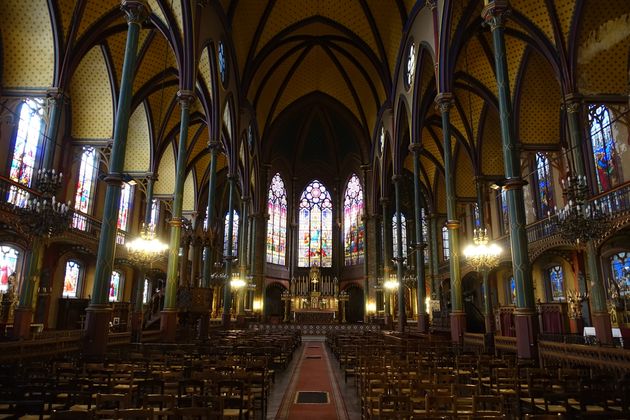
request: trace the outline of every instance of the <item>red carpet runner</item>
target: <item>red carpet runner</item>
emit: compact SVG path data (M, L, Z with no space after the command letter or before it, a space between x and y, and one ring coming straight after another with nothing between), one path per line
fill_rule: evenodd
M348 420L348 415L335 378L327 350L323 342L304 342L303 351L292 375L291 381L287 389L275 420ZM328 404L296 403L299 391L316 391L328 393Z

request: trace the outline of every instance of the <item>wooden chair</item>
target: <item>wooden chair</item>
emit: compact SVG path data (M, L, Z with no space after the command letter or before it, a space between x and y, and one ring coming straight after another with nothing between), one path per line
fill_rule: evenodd
M53 410L50 416L50 420L94 420L94 411L62 410Z
M211 420L219 419L223 419L223 411L222 407L210 406L212 407L187 407L177 408L175 411L174 417L179 420L213 419Z
M501 418L503 415L504 400L502 396L486 395L473 395L473 408L472 413L474 418L481 418L494 417Z
M129 408L127 409L115 409L112 418L115 419L128 419L149 420L153 420L153 409L133 408Z
M224 406L223 411L223 418L237 418L240 420L245 418L249 418L249 398L247 398L243 381L233 380L224 380L217 383L218 395L222 398Z
M403 395L390 395L384 394L379 397L378 412L378 420L394 419L396 420L407 419L412 415L413 411L412 404L409 396Z
M146 409L150 408L154 410L154 415L159 418L166 417L174 415L176 406L176 396L169 394L147 394L142 397L142 408Z
M115 410L121 410L129 408L131 404L131 396L128 394L96 394L95 415L98 418L109 418L114 415Z

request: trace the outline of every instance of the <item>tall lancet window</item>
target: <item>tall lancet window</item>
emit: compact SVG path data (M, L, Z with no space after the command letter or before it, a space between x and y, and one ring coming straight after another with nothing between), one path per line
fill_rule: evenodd
M613 133L611 117L609 109L604 105L591 105L589 108L589 121L591 142L598 189L601 192L607 191L622 181L619 166L619 158Z
M332 267L332 203L330 194L325 186L319 180L315 180L308 184L302 193L299 204L299 232L298 267L308 267L313 266Z
M353 174L347 185L344 197L344 239L345 265L354 265L364 262L364 226L363 222L364 206L363 193L360 181L356 174Z
M405 258L407 257L407 227L406 218L404 214L400 213L402 240L402 257ZM392 218L392 237L393 251L392 255L397 258L398 247L397 224L397 214L395 213Z
M9 171L9 176L11 180L31 188L34 169L43 128L43 110L40 104L32 99L28 99L20 106L20 110L18 128L13 149L13 154ZM10 189L7 201L20 207L24 207L28 198L26 193L12 186Z
M233 209L233 217L232 226L233 226L231 239L232 243L232 256L236 257L238 254L238 243L239 221L239 214ZM228 256L228 244L230 239L228 235L229 233L229 212L226 212L224 220L224 240L223 255Z
M94 182L97 172L97 158L95 149L91 147L85 147L81 156L81 160L76 188L75 199L75 212L73 220L73 227L82 230L87 230L87 218L79 213L89 214L91 210L92 199L94 192Z
M268 193L268 209L267 236L266 240L267 246L267 255L266 259L268 263L283 265L285 264L286 251L287 217L287 195L285 185L282 178L277 172L272 179Z
M540 152L536 154L535 162L536 168L535 174L536 178L538 213L539 218L547 217L553 206L553 196L552 183L549 159L545 153Z

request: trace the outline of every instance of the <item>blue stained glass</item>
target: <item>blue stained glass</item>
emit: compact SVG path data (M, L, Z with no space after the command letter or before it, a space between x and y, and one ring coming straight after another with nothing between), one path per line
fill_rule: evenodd
M268 214L269 218L267 224L267 258L267 262L281 265L285 265L286 245L287 202L285 185L279 173L276 173L272 179L268 194Z
M345 265L351 265L363 262L364 250L364 225L362 220L364 208L363 193L360 181L356 174L353 174L348 182L345 194L344 203L344 236L345 258Z
M407 232L406 217L401 212L400 217L401 222L402 252L402 257L405 258L407 257ZM392 218L392 235L393 255L397 256L398 251L397 230L397 214L394 214Z
M620 252L620 253L613 255L610 259L611 266L613 277L615 281L619 288L619 294L624 295L630 292L630 252Z
M225 57L224 45L223 42L219 41L218 46L218 53L219 71L222 84L226 82L227 65Z
M502 228L504 234L508 233L509 229L509 210L507 200L507 191L504 189L502 189L500 195L501 212Z
M233 209L232 230L232 239L231 237L232 245L232 256L238 256L238 243L239 221L239 214ZM229 229L229 212L226 212L224 220L224 242L223 253L226 257L228 254L228 249L229 235L228 237Z
M589 105L589 112L590 135L597 183L600 192L606 191L617 185L622 181L618 163L619 157L616 148L616 143L613 134L609 109L604 105Z
M536 174L538 194L538 209L539 217L542 218L547 217L548 212L550 212L553 207L553 199L550 168L548 157L543 153L536 153Z
M450 251L449 236L449 232L447 226L443 226L442 229L442 240L443 260L446 261L450 258Z
M332 267L332 202L330 194L324 185L316 179L306 186L302 193L299 204L299 230L298 267L308 267L313 266Z
M563 272L561 266L555 266L547 270L550 284L551 293L551 297L553 301L564 301L565 299L564 287L563 278Z
M516 285L515 280L513 276L510 276L509 281L508 279L511 304L514 305L516 304Z

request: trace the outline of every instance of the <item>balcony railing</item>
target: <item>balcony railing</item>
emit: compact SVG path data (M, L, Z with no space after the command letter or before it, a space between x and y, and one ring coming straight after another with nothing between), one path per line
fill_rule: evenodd
M12 212L15 206L22 207L29 199L41 196L39 192L5 177L0 176L0 209L4 209ZM101 230L102 222L88 214L75 211L68 231L93 239L97 242ZM116 236L116 244L124 244L127 233L119 229Z

